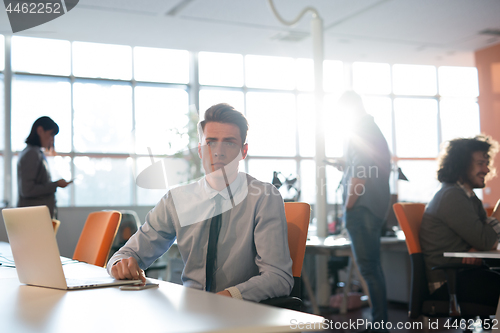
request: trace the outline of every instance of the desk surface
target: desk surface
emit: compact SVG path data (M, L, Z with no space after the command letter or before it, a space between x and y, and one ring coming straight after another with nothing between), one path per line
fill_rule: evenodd
M488 251L468 252L444 252L443 255L445 257L457 257L462 258L466 257L477 258L485 258L500 259L500 250L495 250L497 251Z
M229 298L161 281L159 288L136 291L122 291L117 287L69 291L22 285L18 282L16 269L0 266L0 322L4 332L28 333L107 332L177 332L293 332L293 325L300 323L316 323L312 330L318 331L324 318L317 316ZM103 268L81 263L63 265L66 276L76 278L95 277L107 275ZM10 256L10 249L8 244L0 242L0 256Z

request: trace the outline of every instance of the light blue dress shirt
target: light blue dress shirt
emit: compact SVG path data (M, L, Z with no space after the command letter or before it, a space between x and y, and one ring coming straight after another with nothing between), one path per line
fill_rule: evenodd
M292 265L288 246L287 227L282 197L273 185L259 181L241 171L230 187L230 193L225 189L219 192L211 188L205 178L197 182L170 190L148 214L145 223L109 261L107 267L110 274L112 265L117 261L131 256L135 258L142 269L146 268L167 251L176 239L180 253L185 265L182 276L183 284L188 287L204 290L206 282L206 261L210 222L215 209L214 197L219 193L222 197L223 212L217 252L216 280L217 284L216 292L232 287L236 287L244 300L258 301L269 298L289 295L293 286ZM189 210L193 212L191 224L186 221L186 214ZM181 222L178 215L184 216Z

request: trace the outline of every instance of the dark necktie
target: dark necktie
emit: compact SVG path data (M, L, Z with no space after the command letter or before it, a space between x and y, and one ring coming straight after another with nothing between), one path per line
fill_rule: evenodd
M219 194L214 197L215 201L215 210L214 217L212 217L210 224L210 230L209 234L207 255L206 266L206 291L210 291L215 292L216 288L215 273L217 254L217 245L222 221L221 206L221 200L222 198Z

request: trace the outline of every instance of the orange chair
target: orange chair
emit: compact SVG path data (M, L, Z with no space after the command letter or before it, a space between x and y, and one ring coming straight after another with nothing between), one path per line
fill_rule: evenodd
M121 213L117 211L100 211L96 212L90 213L87 219L74 252L73 259L98 266L105 267L106 261L121 220Z
M57 232L60 226L60 221L56 219L52 219L52 223L54 231L54 234L57 234Z
M436 317L461 316L466 318L476 316L486 316L495 313L495 309L481 304L467 303L461 301L459 306L456 296L456 273L458 269L471 268L471 265L457 264L451 264L435 267L432 269L442 269L446 272L450 297L449 301L439 300L435 300L429 293L428 284L426 276L424 260L419 238L419 233L425 209L425 205L420 203L394 203L393 208L398 221L406 237L406 242L410 256L412 273L410 298L409 309L409 317L414 319L422 315L429 317ZM478 267L472 265L473 269Z
M285 202L285 213L287 222L288 234L288 241L290 252L290 256L292 260L292 274L294 278L294 286L289 296L273 298L261 301L261 303L288 309L301 310L302 306L302 300L300 299L301 291L301 275L306 246L307 237L311 210L309 203L297 202Z

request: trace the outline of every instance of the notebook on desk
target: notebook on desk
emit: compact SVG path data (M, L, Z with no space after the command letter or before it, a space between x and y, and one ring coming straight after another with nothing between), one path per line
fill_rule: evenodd
M140 280L116 280L110 277L101 277L93 279L66 279L64 273L60 255L49 211L45 205L30 207L3 209L2 212L18 276L20 282L29 285L68 290L93 288L140 283Z

